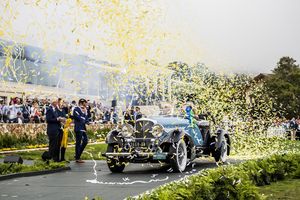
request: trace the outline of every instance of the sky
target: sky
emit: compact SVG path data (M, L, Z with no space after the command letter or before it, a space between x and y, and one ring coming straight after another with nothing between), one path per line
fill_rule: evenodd
M168 9L167 16L168 24L174 28L180 30L183 39L177 45L181 45L188 41L191 60L200 60L210 67L219 71L228 71L258 73L259 72L270 72L282 56L291 56L300 63L300 1L296 0L211 0L187 0L183 1L177 0L168 1Z
M159 17L153 17L153 22L148 22L169 34L162 43L156 40L155 48L161 48L163 53L160 57L164 59L162 62L182 61L192 64L199 62L203 63L214 71L223 72L269 73L282 56L291 56L300 63L300 0L294 0L168 0L154 0L153 6L160 11ZM72 3L59 5L51 4L42 9L35 7L31 0L23 1L27 4L17 4L11 0L11 10L18 15L11 18L12 23L9 34L4 31L9 26L0 21L0 34L2 26L2 38L14 40L41 47L49 46L50 49L65 52L88 54L93 57L109 61L118 62L107 56L120 51L109 51L99 40L105 33L105 26L98 24L97 18L93 18L93 13L78 15L75 1L70 0L66 1ZM87 22L89 26L87 31L79 31L73 28L82 22ZM13 15L3 12L0 17L8 19ZM97 54L91 51L92 47L98 49ZM4 3L0 7L1 12L4 8ZM149 50L155 49L153 45ZM88 6L92 8L93 4Z

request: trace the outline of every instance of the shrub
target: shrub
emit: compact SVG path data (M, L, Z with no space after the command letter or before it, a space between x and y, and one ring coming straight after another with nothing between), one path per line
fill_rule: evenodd
M48 142L48 136L43 133L38 133L35 138L28 136L30 135L25 134L17 136L18 135L5 133L6 134L0 135L0 149L5 148L17 148L24 147L30 145L47 144Z
M102 128L104 129L100 129L96 131L97 137L103 139L105 139L107 135L111 130L110 128Z
M104 129L99 129L95 132L91 130L88 129L87 132L88 138L92 140L93 141L103 140L107 137L106 136L111 129L109 128L102 128Z
M262 133L257 133L253 132L247 133L243 131L237 131L237 129L231 137L231 154L234 155L245 156L249 157L250 156L254 157L261 156L267 156L273 154L278 154L283 153L287 151L293 152L297 152L300 147L300 143L296 141L290 141L286 138L279 137L273 136L275 137L266 137L266 135Z

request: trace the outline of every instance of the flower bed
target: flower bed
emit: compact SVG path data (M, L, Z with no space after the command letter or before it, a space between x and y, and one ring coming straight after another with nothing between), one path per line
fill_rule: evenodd
M0 151L6 151L26 148L26 149L46 147L48 143L48 138L46 134L46 128L47 128L46 124L6 124L0 123ZM87 126L87 132L89 139L93 142L98 141L102 141L105 139L106 135L111 129L111 125L96 124L92 124ZM69 135L69 143L74 142L75 138L72 127Z
M289 154L273 155L268 158L248 161L235 165L224 166L214 169L205 170L195 175L184 178L178 181L167 184L137 197L131 197L128 199L138 199L142 200L155 199L159 200L176 199L207 199L211 200L242 199L263 199L263 196L260 194L257 186L265 185L275 181L282 180L288 177L291 178L300 178L300 153L287 153Z

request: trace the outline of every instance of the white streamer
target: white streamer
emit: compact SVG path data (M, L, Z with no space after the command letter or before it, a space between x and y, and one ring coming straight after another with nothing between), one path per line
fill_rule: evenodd
M94 173L93 174L95 175L95 179L90 180L86 180L86 182L95 184L112 185L130 185L138 183L143 183L145 184L153 182L163 182L168 180L170 178L167 176L162 179L151 179L148 181L138 180L130 182L127 181L131 180L127 177L122 180L127 182L108 182L98 181L97 178L98 176L96 168L97 164L97 163L94 159L92 153L85 151L84 152L90 155L94 164L93 169ZM156 176L152 175L153 178Z
M138 183L142 183L145 184L153 182L163 182L168 180L169 178L168 176L163 179L152 179L148 181L137 180L132 182L102 182L101 180L101 182L96 179L92 180L86 180L86 182L91 183L97 184L112 185L130 185Z

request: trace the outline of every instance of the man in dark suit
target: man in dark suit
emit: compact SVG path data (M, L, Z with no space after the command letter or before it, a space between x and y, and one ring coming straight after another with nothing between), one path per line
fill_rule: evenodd
M82 153L88 142L88 140L86 132L86 124L90 123L87 115L87 101L84 99L80 99L78 103L78 107L75 107L73 111L73 116L75 127L74 126L74 131L76 135L75 155L76 164L77 163L84 163L84 161L80 159Z
M49 153L51 157L55 162L59 162L59 152L60 148L59 133L61 126L61 122L62 118L58 116L57 111L57 99L53 99L51 104L48 109L46 113L47 131L47 133L49 141Z
M64 102L62 98L58 98L57 112L58 117L61 117L61 120L59 132L59 139L60 155L60 161L65 161L65 154L66 148L62 147L61 148L61 143L63 136L63 123L65 123L67 115L66 117L66 115L65 110L63 106Z

